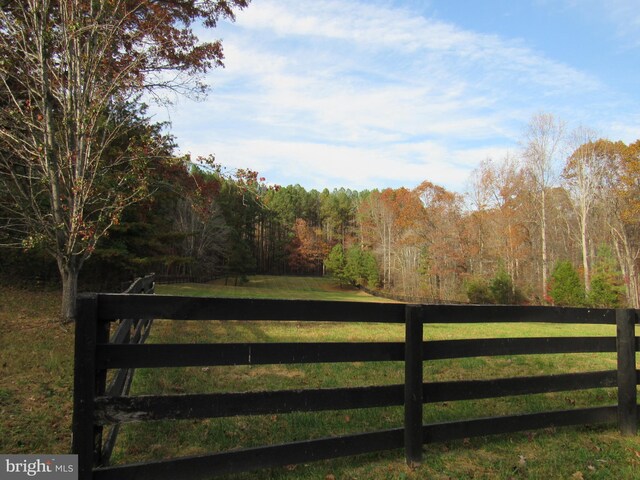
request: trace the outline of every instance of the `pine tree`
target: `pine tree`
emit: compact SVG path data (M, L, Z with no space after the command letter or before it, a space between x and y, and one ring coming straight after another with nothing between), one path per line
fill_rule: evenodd
M342 244L339 243L334 246L325 260L324 264L327 271L330 275L339 280L341 284L346 284L348 281L345 275L346 260Z
M624 286L621 275L615 259L611 250L608 246L604 245L598 249L596 261L594 267L594 274L592 280L591 290L588 294L588 304L593 307L612 308L619 308L622 304L622 299L624 295Z

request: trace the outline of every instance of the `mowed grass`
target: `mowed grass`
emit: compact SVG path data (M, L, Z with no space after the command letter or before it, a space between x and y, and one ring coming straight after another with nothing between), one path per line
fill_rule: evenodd
M428 479L593 478L624 479L640 478L640 441L635 437L621 437L614 428L585 426L470 439L425 446L423 465L413 470L406 468L401 450L230 475L225 479ZM179 456L194 455L397 427L402 426L402 408L376 408L358 410L287 414L186 421L163 421L124 425L114 459L116 464ZM134 394L236 392L397 384L403 383L403 364L399 362L360 363L338 364L248 366L137 370L133 390ZM182 342L308 342L403 341L403 325L288 322L180 322L156 321L149 341L157 343ZM479 358L425 362L425 381L495 378L616 369L616 360L613 354L577 354L573 355L543 355ZM595 390L424 405L424 423L508 414L616 404L616 389ZM219 284L158 286L160 294L258 298L324 299L356 301L380 301L355 291L342 291L326 280L289 277L258 277L240 287ZM425 325L425 340L461 338L541 336L586 336L615 335L615 328L608 326L565 326L542 324L470 324L461 326L443 325Z

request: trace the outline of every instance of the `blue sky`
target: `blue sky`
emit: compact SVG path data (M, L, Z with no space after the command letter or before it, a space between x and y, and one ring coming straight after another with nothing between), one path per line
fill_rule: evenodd
M168 108L154 106L155 121L170 120L181 154L213 155L226 169L253 168L273 184L300 184L309 189L415 187L425 179L462 193L470 172L487 156L499 160L508 154L519 155L523 131L534 113L549 112L566 121L569 128L587 126L609 139L630 142L640 139L640 7L637 0L367 0L256 0L238 16L236 23L221 23L214 31L197 30L201 39L223 39L226 68L211 71L206 80L213 87L205 101L195 102L182 98Z

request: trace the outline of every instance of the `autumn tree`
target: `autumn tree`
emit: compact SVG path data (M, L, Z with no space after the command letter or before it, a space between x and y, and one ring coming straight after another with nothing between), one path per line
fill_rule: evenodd
M607 167L605 160L598 152L595 133L585 127L581 127L572 133L570 141L571 154L567 160L563 172L566 187L571 196L572 202L578 220L585 291L589 292L591 288L590 233L590 226L594 210L601 194Z
M320 228L313 228L304 220L300 218L296 220L293 231L294 236L289 245L289 265L292 271L297 274L304 273L318 273L322 272L323 261L329 252L329 245L322 238Z
M145 173L154 145L145 138L133 139L126 149L114 155L110 148L115 139L126 132L131 109L145 92L157 97L168 91L198 96L204 92L203 74L212 67L222 65L223 54L220 42L200 42L192 28L194 21L213 28L221 18L233 18L234 9L246 7L248 0L58 0L9 0L2 3L0 10L0 188L9 193L2 226L9 229L11 238L24 247L40 244L56 259L63 283L62 317L67 320L74 319L78 272L100 239L119 218L124 208L146 195Z
M478 167L471 172L468 183L466 196L469 204L469 213L466 219L466 233L470 263L470 274L481 277L486 275L490 270L490 265L492 261L490 250L491 227L490 222L494 200L494 192L496 181L495 167L492 159L488 158L479 163ZM472 302L482 297L481 293L476 296L476 291L482 291L482 281L472 281L469 286L472 292L470 297Z
M374 191L360 204L358 214L358 220L361 226L362 232L361 238L363 242L371 245L377 253L382 270L382 282L385 288L390 288L392 281L392 261L393 235L394 231L393 227L395 218L393 208L389 201L392 196L392 190L388 189L382 192Z
M557 179L557 170L558 158L565 131L564 123L549 113L541 113L533 116L525 132L523 141L524 145L523 157L525 161L525 170L531 184L532 199L535 203L540 237L541 290L544 296L547 289L548 266L549 260L548 235L548 220L549 194Z
M466 219L467 240L470 263L470 273L475 276L486 276L495 273L500 266L504 267L514 283L518 281L529 262L530 252L530 231L527 226L529 209L524 190L525 181L523 170L513 156L507 156L498 161L488 159L482 162L472 173L467 196L471 203Z
M420 230L421 226L423 209L417 194L413 191L404 188L394 189L389 188L382 191L374 191L361 201L358 217L361 224L361 243L372 249L378 257L382 270L382 282L386 289L390 289L396 285L401 290L403 295L416 295L419 287L418 272L421 250Z
M607 164L605 185L603 195L606 213L606 221L610 231L614 247L625 282L626 292L629 306L633 308L640 308L640 197L640 185L638 181L640 177L640 140L630 145L626 145L622 142L614 142L602 140L597 142L596 147L600 155L604 157Z
M423 270L428 280L428 295L433 298L451 300L456 299L461 286L461 274L466 268L466 262L464 249L462 245L462 211L463 201L462 196L428 181L424 181L414 191L422 207L419 235L423 240L422 247L422 256Z
M192 166L191 171L185 180L186 185L182 188L172 216L174 220L173 230L182 237L179 253L181 257L189 258L189 262L184 265L186 271L180 272L186 275L190 274L199 277L211 277L221 274L223 265L222 259L229 254L229 241L230 229L227 224L218 201L219 192L221 185L220 179L213 173L204 171L201 167Z

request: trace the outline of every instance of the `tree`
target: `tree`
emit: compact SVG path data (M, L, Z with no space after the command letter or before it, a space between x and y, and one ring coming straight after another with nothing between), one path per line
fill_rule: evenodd
M628 303L631 308L640 308L640 214L640 185L638 181L640 177L640 140L628 146L621 142L613 142L606 140L599 140L596 146L599 155L603 156L607 165L605 183L602 194L602 200L604 204L606 222L610 232L614 249L624 278Z
M590 306L604 308L619 308L622 304L621 300L624 293L624 288L621 274L616 264L615 259L611 250L608 246L604 245L598 249L598 253L594 265L594 273L592 279L592 287L587 296L588 302Z
M578 274L571 263L567 261L559 261L556 265L552 274L549 290L549 296L555 305L564 306L571 306L578 307L584 305L585 301L585 293Z
M304 273L311 273L318 274L322 272L322 268L323 260L329 251L329 246L322 240L320 228L315 229L310 227L305 220L300 218L296 220L293 230L294 236L290 244L289 264L292 271L297 274Z
M381 262L383 274L382 284L388 289L391 285L392 255L394 225L395 217L392 206L393 192L391 189L387 189L382 192L374 191L360 205L358 216L362 232L362 239L363 243L368 243L375 246L382 260Z
M182 236L180 255L190 259L189 270L181 273L211 278L222 273L222 259L229 254L229 229L217 200L220 188L220 180L216 174L207 172L198 167L193 166L191 171L187 178L187 182L176 205L174 215L174 230Z
M126 133L134 107L145 92L160 98L162 92L169 91L196 96L204 93L203 74L212 67L222 65L223 54L220 42L199 42L190 25L196 21L213 28L221 17L233 18L233 9L247 7L248 0L10 0L2 3L0 11L0 190L7 192L6 220L1 224L23 248L40 244L56 259L63 283L62 317L67 320L74 319L78 272L102 236L116 223L125 207L146 196L145 173L154 150L148 138L134 138L124 150L114 153L110 148L115 139Z
M346 260L344 250L342 244L338 243L333 247L324 261L324 265L327 272L337 279L342 285L348 283L348 279L345 274Z
M422 240L423 254L428 257L422 260L424 265L428 265L429 294L431 298L448 300L455 299L460 286L460 275L466 268L466 261L462 241L462 197L428 181L424 181L415 190L422 207L422 214L419 235Z
M524 191L524 178L523 171L513 157L507 156L497 163L489 159L482 162L472 175L469 195L473 208L466 214L466 240L471 274L477 276L485 276L496 271L497 265L503 265L514 282L518 280L530 257L530 229L526 227L530 214Z
M602 189L607 166L602 156L598 152L595 132L582 127L573 132L571 139L572 154L567 160L563 171L563 175L578 219L579 226L585 290L589 294L591 287L591 268L589 256L589 228L592 214Z
M534 116L530 122L524 136L524 151L523 156L526 162L525 168L532 185L532 196L536 204L540 231L541 284L543 295L547 292L547 283L549 254L547 241L548 229L547 215L549 190L556 184L556 169L557 157L564 134L565 127L563 122L557 119L551 114L542 113Z
M371 252L362 250L359 246L353 245L346 251L346 263L344 267L344 277L351 283L357 286L368 286L375 287L379 281L378 267L375 258Z
M496 181L496 169L491 159L487 158L481 162L477 168L473 170L469 178L466 196L470 204L470 211L466 221L467 231L467 240L470 259L470 273L481 277L487 273L491 260L489 252L489 240L490 234L489 221L493 204L493 192ZM483 285L481 281L472 280L466 286L467 294L472 303L483 303L482 296Z
M504 268L500 268L491 282L488 287L491 294L491 296L495 303L500 304L512 304L517 303L520 295L516 295L516 289L510 276Z

